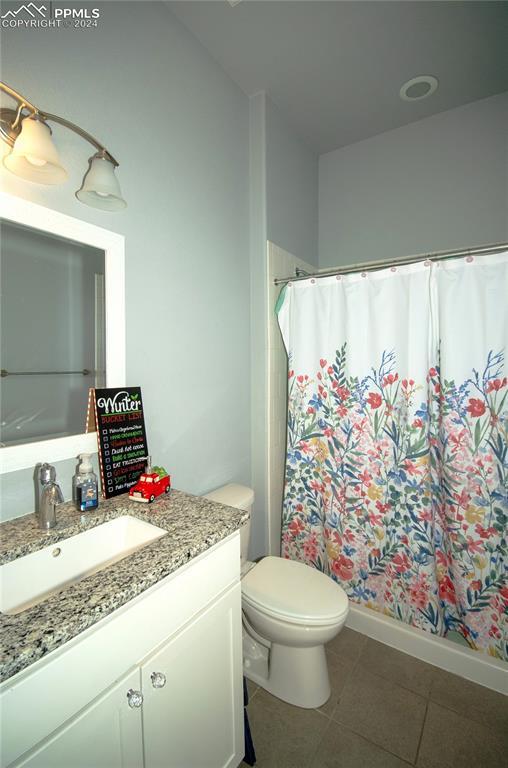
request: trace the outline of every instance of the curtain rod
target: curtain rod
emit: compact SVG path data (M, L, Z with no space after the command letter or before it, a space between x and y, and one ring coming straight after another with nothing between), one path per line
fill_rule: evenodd
M457 258L464 256L475 255L484 255L493 254L504 250L508 250L508 242L503 243L496 243L465 249L459 249L452 251L439 251L421 254L405 257L399 257L389 260L380 260L347 265L342 267L317 272L309 274L301 274L304 270L296 269L297 275L285 278L277 278L273 281L275 285L285 284L306 279L348 274L370 270L377 270L389 267L409 264L424 260L443 260Z

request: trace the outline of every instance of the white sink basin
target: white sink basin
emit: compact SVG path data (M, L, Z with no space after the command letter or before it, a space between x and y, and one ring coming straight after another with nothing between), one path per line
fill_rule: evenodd
M166 530L133 517L125 515L5 564L0 567L0 612L7 614L17 614L37 604L66 587L116 562L153 541L167 534Z

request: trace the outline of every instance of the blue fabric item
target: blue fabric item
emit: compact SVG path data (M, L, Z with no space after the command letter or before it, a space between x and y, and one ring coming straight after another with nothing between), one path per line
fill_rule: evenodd
M250 766L254 766L256 762L256 758L247 712L248 694L245 676L243 679L244 699L244 727L245 751L244 762Z

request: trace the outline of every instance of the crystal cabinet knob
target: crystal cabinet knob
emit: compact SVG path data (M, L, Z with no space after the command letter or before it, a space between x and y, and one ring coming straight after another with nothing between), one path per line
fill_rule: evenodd
M166 677L163 673L159 672L153 672L151 675L151 679L153 688L157 689L165 687L166 682Z
M143 700L143 696L140 691L136 691L130 688L127 693L127 697L128 703L131 708L138 708L142 706Z

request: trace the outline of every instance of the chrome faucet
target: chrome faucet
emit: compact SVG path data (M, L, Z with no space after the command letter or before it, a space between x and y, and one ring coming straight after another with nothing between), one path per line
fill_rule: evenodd
M38 466L37 484L36 515L39 522L39 527L44 530L48 530L56 526L56 506L64 502L64 498L60 487L56 481L56 469L51 465L45 463Z

